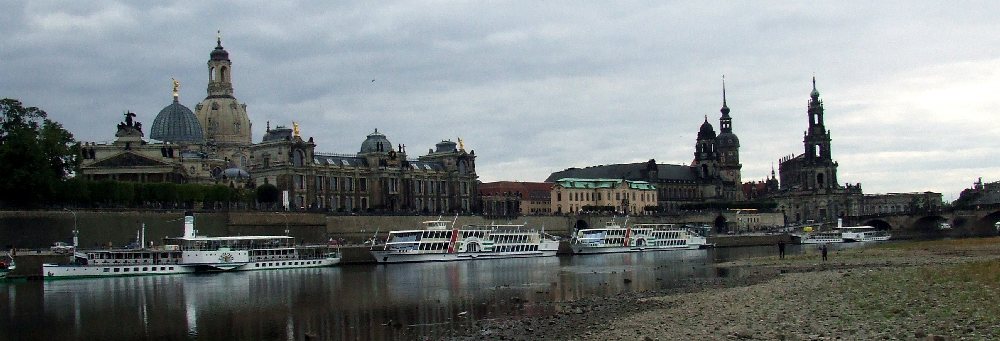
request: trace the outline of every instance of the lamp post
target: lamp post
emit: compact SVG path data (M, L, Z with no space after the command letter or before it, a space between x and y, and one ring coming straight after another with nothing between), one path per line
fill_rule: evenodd
M280 212L275 212L278 214L282 216L283 216L285 223L285 228L284 230L285 236L289 236L290 232L289 227L289 222L286 213Z
M78 235L79 234L77 220L77 214L73 211L66 208L64 208L64 212L65 210L73 215L74 223L72 233L73 231L73 243L74 249L75 249L79 248Z

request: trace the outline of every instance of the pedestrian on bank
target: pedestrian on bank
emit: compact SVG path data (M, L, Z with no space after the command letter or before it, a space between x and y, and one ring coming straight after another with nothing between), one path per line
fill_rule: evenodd
M785 253L785 249L786 245L784 241L782 240L778 242L779 259L784 259Z
M822 261L827 261L828 257L828 244L823 244L820 249L822 257Z

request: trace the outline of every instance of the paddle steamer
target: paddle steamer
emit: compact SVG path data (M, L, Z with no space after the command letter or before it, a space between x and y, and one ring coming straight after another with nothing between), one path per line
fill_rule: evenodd
M138 237L137 248L81 251L75 252L70 264L43 264L42 273L46 279L87 277L153 275L229 271L319 267L336 265L341 260L339 251L326 245L314 245L304 246L296 245L293 236L243 236L209 237L196 235L193 215L187 214L184 219L184 233L183 237L165 238L162 247L144 247L144 237Z
M454 222L436 220L423 222L422 229L390 231L383 245L373 246L370 252L377 262L385 263L448 261L555 256L558 249L558 239L524 225L510 224L468 225L461 228L454 228Z

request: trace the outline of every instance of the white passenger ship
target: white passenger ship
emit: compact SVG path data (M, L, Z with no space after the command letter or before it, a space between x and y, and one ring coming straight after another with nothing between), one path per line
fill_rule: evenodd
M870 226L857 226L855 227L838 227L841 231L841 235L844 242L859 242L882 241L890 240L891 236L886 230L878 230L874 227Z
M71 264L43 264L42 273L46 279L85 277L151 275L204 272L276 269L332 266L340 262L340 253L326 245L296 246L293 236L245 236L213 237L197 236L194 229L194 216L185 215L184 237L165 238L163 247L150 248L99 250L76 252ZM139 246L145 242L140 239Z
M377 262L384 263L473 260L479 259L517 258L555 256L558 249L558 240L537 230L514 224L469 225L462 228L454 228L454 222L436 220L423 222L423 229L390 231L384 245L373 246L371 253Z
M690 227L680 226L672 224L635 224L624 228L616 222L612 221L607 223L604 228L580 229L570 244L574 254L585 254L671 250L686 250L703 248L710 246L703 232Z
M843 243L844 241L841 231L837 230L827 231L808 233L799 236L800 240L800 244L816 244L839 243Z

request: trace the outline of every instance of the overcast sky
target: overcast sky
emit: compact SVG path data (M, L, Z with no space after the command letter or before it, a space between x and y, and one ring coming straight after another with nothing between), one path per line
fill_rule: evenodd
M661 163L690 164L697 131L706 114L717 131L723 74L735 133L740 137L744 180L762 180L783 155L802 154L807 102L814 74L824 103L840 182L861 183L865 193L940 191L950 201L977 178L999 181L1000 120L995 119L1000 102L1000 2L836 1L735 2L725 1L582 2L390 1L292 3L281 1L204 2L86 2L4 1L0 17L0 95L41 107L82 141L111 141L124 110L134 111L147 128L171 98L171 76L181 81L181 103L192 108L206 96L207 62L219 29L232 61L235 96L247 105L255 141L260 141L266 126L301 124L303 136L315 137L318 153L357 153L364 138L376 128L396 144L405 144L411 158L423 154L439 140L463 138L466 149L475 150L481 181L542 181L552 172L570 167L655 160Z

